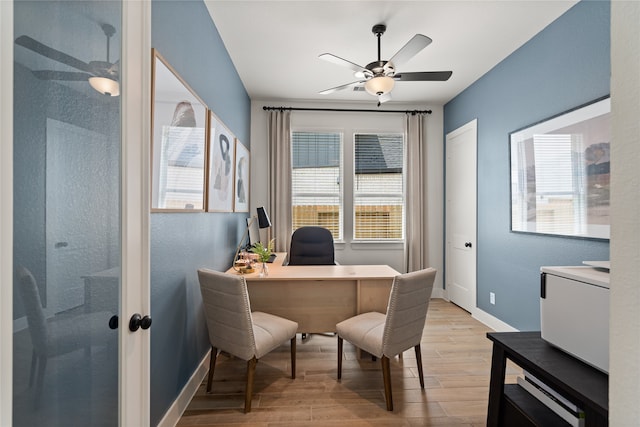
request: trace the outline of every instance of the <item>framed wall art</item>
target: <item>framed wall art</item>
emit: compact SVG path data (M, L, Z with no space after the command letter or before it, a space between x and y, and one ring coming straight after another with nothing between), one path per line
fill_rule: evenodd
M233 212L234 200L234 176L235 154L235 137L216 116L213 112L209 112L209 164L207 196L207 211L212 212Z
M511 169L511 230L515 232L535 233L597 239L610 239L610 155L611 133L610 98L606 97L517 131L510 133Z
M152 180L151 184L152 194L151 211L199 212L204 210L205 188L206 132L207 107L154 48L152 66L152 139L151 162Z
M249 194L250 158L250 152L237 138L235 141L235 173L234 206L234 212L249 212Z

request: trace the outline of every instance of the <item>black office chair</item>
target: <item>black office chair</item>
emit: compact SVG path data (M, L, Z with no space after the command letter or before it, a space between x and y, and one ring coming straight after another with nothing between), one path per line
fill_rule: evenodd
M297 229L292 233L290 248L288 255L289 260L288 265L335 265L334 242L331 232L326 228L315 226L305 226Z
M290 249L288 255L289 260L287 265L335 265L334 242L331 232L326 228L315 226L305 226L296 229L292 235ZM301 333L302 339L306 339L308 333Z

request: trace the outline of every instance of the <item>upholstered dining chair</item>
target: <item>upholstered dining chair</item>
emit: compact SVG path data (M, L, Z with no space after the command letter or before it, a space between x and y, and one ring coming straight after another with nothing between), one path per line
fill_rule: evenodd
M296 364L296 333L298 326L296 322L263 312L251 312L245 277L199 268L198 274L211 347L211 357L207 385L207 393L211 392L213 378L218 351L224 351L247 362L247 371L244 413L250 412L253 389L253 382L257 360L289 340L291 347L291 378L295 380Z
M33 385L34 377L36 373L36 405L38 402L43 383L48 359L82 349L89 350L91 346L103 344L107 347L117 335L109 327L109 321L112 313L104 311L99 312L81 313L70 315L57 315L47 319L44 313L36 281L33 275L27 268L19 266L16 270L19 291L25 309L31 342L33 347L29 381L29 387Z
M394 278L391 290L386 315L378 312L369 312L361 314L338 323L336 327L338 338L338 379L341 379L342 371L343 340L347 340L357 347L369 353L373 356L381 359L386 405L388 411L393 411L392 391L390 373L390 359L414 346L419 376L420 385L424 390L424 383L420 344L436 272L432 267L418 271L399 275Z
M334 241L331 233L327 228L316 226L305 226L299 228L294 231L291 237L290 249L288 253L288 265L335 265L335 259Z

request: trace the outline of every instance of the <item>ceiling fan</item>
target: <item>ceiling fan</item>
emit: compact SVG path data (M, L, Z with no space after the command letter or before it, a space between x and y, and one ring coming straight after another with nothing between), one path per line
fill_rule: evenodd
M35 70L31 72L38 78L44 80L77 81L88 81L91 86L100 93L110 96L119 96L119 61L112 63L109 60L109 55L110 39L115 33L115 28L109 24L104 23L101 27L107 38L106 55L106 61L91 61L87 63L65 53L49 47L26 35L19 36L15 41L16 44L22 46L39 54L76 69L80 71Z
M452 76L452 71L438 71L398 73L397 69L432 42L430 38L418 33L387 61L381 60L381 37L386 30L386 25L382 24L373 25L372 31L378 40L378 60L370 63L364 67L329 53L320 54L319 58L351 69L358 80L347 84L321 91L320 94L327 94L364 84L364 88L370 94L378 97L378 105L391 99L390 93L394 86L396 81L446 81Z

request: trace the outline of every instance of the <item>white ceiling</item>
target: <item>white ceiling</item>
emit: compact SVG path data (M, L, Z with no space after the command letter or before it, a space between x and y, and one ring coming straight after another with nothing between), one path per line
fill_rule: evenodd
M365 92L355 92L351 89L320 96L319 91L357 80L349 69L318 59L318 55L328 52L363 66L377 59L377 39L371 31L374 24L385 23L388 31L382 36L382 59L387 60L418 32L429 37L434 41L396 72L435 71L453 70L453 76L446 82L398 82L392 92L392 102L441 104L450 100L531 38L575 4L576 0L526 1L522 0L498 1L471 0L467 1L281 1L204 0L251 100L320 100L327 101L376 102L375 98Z

